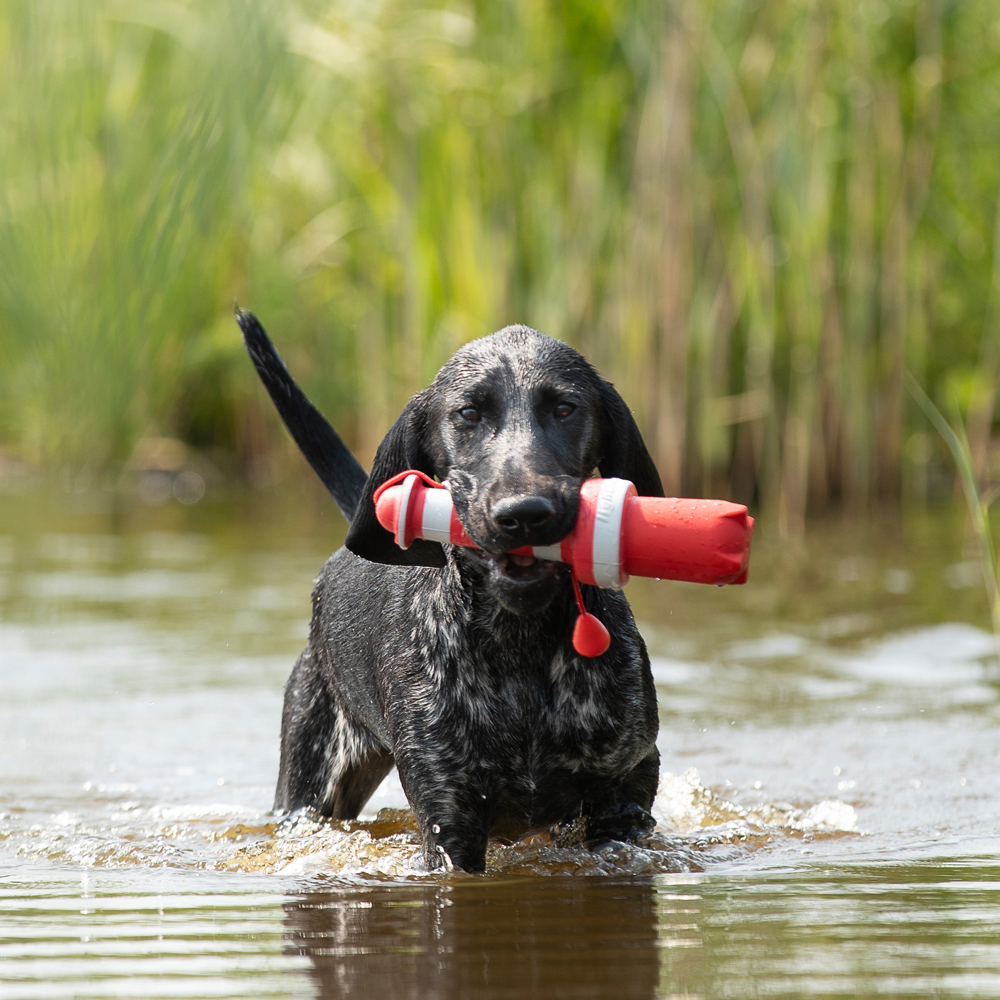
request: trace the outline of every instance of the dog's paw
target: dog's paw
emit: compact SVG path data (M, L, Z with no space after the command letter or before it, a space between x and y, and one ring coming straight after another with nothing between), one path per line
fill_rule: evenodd
M441 845L430 846L426 845L412 867L414 872L420 874L440 874L455 871L456 867L448 853Z
M594 850L611 841L615 841L633 844L640 844L655 826L655 820L649 811L635 803L625 803L614 805L596 815L585 817L586 829L584 841L589 849Z

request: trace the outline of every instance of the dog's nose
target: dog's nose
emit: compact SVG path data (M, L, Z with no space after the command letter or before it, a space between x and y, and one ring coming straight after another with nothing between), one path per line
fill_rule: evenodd
M494 520L501 529L509 533L535 531L545 528L555 515L554 505L545 497L533 495L506 498L495 503L492 510Z

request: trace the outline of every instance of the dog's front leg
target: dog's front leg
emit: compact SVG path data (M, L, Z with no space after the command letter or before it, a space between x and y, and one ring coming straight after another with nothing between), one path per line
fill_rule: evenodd
M468 872L485 872L486 854L490 823L480 815L462 812L463 806L456 809L434 810L433 805L426 815L418 816L423 836L425 864L431 869L446 866L449 862L454 868Z
M588 842L597 845L613 840L640 844L645 835L655 826L655 820L650 812L657 789L659 770L659 752L654 746L650 753L633 768L617 786L604 789L599 793L584 800L583 806Z
M495 797L478 777L438 761L432 761L425 753L419 755L419 760L407 759L405 754L396 758L401 783L414 812L422 833L424 865L431 870L450 866L468 872L484 872L487 842L493 823Z

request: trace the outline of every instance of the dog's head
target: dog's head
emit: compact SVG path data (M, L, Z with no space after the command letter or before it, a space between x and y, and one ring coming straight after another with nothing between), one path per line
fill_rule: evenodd
M380 445L345 544L353 553L374 561L393 564L441 566L446 562L440 544L419 540L403 551L377 520L372 496L379 485L404 469L415 468L437 478L450 489L458 517L481 551L463 550L457 556L475 568L503 606L520 614L545 609L558 589L558 564L506 554L519 547L555 544L571 531L576 520L580 487L596 467L602 475L631 479L641 495L662 496L661 482L629 409L611 384L603 380L583 357L567 345L520 325L463 346L440 371L431 386L412 399Z

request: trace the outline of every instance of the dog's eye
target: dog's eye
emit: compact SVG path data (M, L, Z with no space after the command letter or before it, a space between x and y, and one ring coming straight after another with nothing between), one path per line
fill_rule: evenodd
M554 416L560 419L564 419L574 412L575 408L572 404L564 402L557 405L553 410Z
M480 421L481 417L480 411L476 407L468 406L459 411L461 417L468 422L472 423L476 423Z

